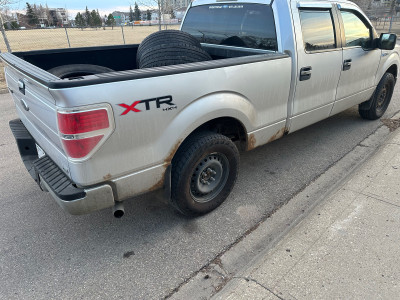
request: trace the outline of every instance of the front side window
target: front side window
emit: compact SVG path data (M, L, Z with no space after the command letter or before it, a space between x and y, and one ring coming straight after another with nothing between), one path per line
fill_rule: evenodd
M196 6L189 9L182 26L182 30L196 37L200 42L213 44L269 50L277 51L277 42L274 18L272 8L268 5L244 3L226 4L220 4L216 4Z
M346 43L346 47L360 46L367 49L370 44L371 40L370 29L359 17L352 12L348 11L341 11L341 14L344 26L345 35Z
M300 10L300 16L301 24L304 46L306 51L318 51L332 49L336 48L335 35L332 18L330 10Z

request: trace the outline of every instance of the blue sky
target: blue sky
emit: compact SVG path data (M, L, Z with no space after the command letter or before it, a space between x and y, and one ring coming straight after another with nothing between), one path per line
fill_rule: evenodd
M74 17L78 11L84 11L85 7L88 6L89 10L95 9L99 9L99 12L104 15L112 12L116 10L128 11L130 5L134 6L135 0L117 0L109 1L101 0L103 1L95 0L46 0L41 1L33 0L21 0L16 2L16 4L12 6L12 9L20 11L25 9L26 5L26 2L37 5L41 4L44 6L47 2L48 8L54 8L58 7L63 8L67 8L70 14L70 17ZM152 4L153 0L142 1L136 0L141 7L140 3L148 3Z

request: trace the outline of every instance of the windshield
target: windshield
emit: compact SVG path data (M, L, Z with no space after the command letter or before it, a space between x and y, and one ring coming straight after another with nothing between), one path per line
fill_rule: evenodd
M255 4L237 3L235 4L207 5L192 7L188 12L182 26L182 30L196 37L200 42L223 45L261 49L277 51L277 46L275 26L272 10L270 6L261 4Z

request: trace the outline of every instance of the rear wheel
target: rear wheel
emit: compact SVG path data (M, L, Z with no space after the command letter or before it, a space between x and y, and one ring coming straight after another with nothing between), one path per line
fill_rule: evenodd
M359 105L359 113L361 117L366 119L373 120L379 119L385 112L387 109L391 100L394 89L395 83L395 79L392 73L385 73L382 78L377 87L371 99L366 102ZM364 108L366 105L367 109Z
M237 148L233 142L228 138L220 134L209 132L203 132L194 135L184 142L172 161L172 193L171 202L172 206L184 215L193 216L208 213L220 205L229 195L236 181L239 165L239 153Z

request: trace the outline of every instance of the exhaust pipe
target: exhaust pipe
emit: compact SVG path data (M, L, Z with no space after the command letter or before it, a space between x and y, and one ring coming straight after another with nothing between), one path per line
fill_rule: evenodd
M124 214L124 206L122 202L119 202L115 204L113 208L113 214L115 218L121 218Z

